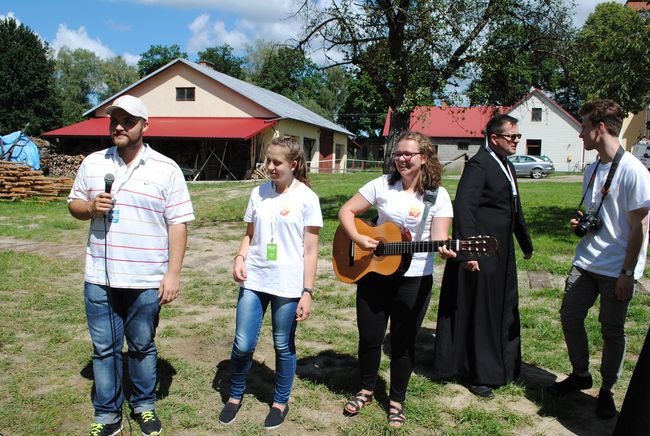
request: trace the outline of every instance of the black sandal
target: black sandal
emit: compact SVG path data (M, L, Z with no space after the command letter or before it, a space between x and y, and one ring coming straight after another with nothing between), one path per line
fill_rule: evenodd
M344 407L344 414L348 416L352 416L357 414L364 407L368 404L373 401L374 393L367 394L362 392L358 392L354 397L348 400ZM352 412L349 408L355 409Z
M403 413L403 406L389 405L388 423L391 427L398 428L402 427L406 421L405 415Z

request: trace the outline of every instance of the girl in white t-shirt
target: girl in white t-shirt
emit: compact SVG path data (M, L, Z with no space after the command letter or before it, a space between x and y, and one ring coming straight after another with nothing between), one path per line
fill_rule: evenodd
M319 231L323 224L318 196L309 187L305 155L301 146L292 137L286 136L272 141L266 148L266 164L271 181L253 189L244 218L247 223L247 230L234 261L232 273L234 279L241 284L237 307L235 336L231 357L231 382L230 397L220 414L220 422L226 425L234 422L246 388L246 378L252 364L252 357L257 343L264 314L269 302L271 306L274 346L276 354L276 381L274 402L263 424L268 429L278 428L283 422L289 410L288 403L296 367L295 334L297 322L306 320L311 310L313 289L316 271Z
M414 364L415 339L429 304L432 285L433 253L414 253L408 270L401 276L384 276L371 272L358 282L357 293L357 321L359 332L360 391L345 404L344 411L347 415L354 415L373 399L381 355L381 349L388 321L390 318L391 366L388 420L392 427L401 427L405 422L403 407L408 383ZM378 212L378 224L391 222L409 230L415 239L421 219L426 219L421 240L447 240L453 215L453 210L449 194L440 186L442 167L428 137L416 132L406 132L399 136L393 157L395 166L392 174L382 176L366 184L339 210L339 220L349 237L362 249L375 249L379 241L358 232L353 219L375 205ZM423 217L425 206L423 199L425 192L438 189L437 198L426 217ZM455 253L442 246L438 254L444 258L455 257Z

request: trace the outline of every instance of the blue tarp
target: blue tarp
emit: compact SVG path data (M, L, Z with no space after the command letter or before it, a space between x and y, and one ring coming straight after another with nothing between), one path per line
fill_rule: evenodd
M38 149L35 143L32 142L29 137L20 131L17 131L10 134L0 137L2 141L2 158L6 160L25 163L32 167L35 171L40 169L40 157ZM14 146L11 152L11 156L5 156L9 151L13 144Z

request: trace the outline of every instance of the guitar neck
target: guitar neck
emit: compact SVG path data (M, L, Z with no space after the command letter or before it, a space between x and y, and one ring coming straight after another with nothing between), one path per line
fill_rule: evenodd
M445 245L452 250L457 251L462 251L461 248L460 240L439 240L435 241L411 241L389 242L382 242L378 248L382 255L392 255L409 254L423 252L431 252L438 251L438 248Z

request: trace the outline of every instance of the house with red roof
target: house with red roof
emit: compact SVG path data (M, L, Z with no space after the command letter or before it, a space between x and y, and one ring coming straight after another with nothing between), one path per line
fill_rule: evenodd
M109 120L104 111L117 97L128 93L143 100L149 110L149 127L143 139L155 149L172 158L183 168L204 180L231 178L242 179L256 169L264 159L264 145L275 137L286 135L294 136L304 148L312 172L331 172L345 169L348 138L354 136L351 132L281 95L216 71L207 63L200 64L179 58L167 64L100 103L83 114L87 119L81 122L43 133L43 137L59 144L65 154L87 153L112 146L108 131Z
M511 107L491 106L455 107L444 105L432 107L416 107L410 115L410 130L418 131L430 137L437 148L439 159L450 167L460 166L462 161L474 155L485 143L484 128L491 117L497 114L508 114L518 119L519 130L523 134L516 154L547 155L554 163L557 171L570 171L576 168L581 168L587 163L595 161L596 155L594 151L588 152L584 150L582 141L579 137L581 126L579 122L556 102L540 90L534 88L517 103ZM384 127L384 136L388 136L390 115Z

